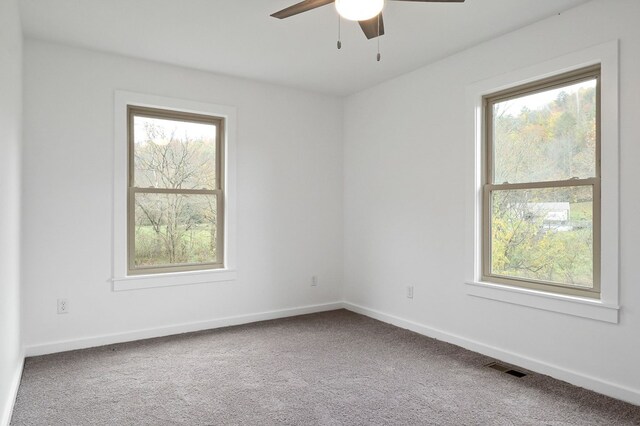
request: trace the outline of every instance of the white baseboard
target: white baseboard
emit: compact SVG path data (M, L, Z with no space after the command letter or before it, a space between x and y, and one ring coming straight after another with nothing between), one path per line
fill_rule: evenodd
M351 311L433 338L457 345L466 349L536 372L547 375L590 390L640 406L640 390L634 389L541 361L508 351L460 336L446 332L395 316L348 302L344 302L343 307Z
M3 402L3 406L0 412L0 426L9 426L11 419L17 396L19 386L24 366L24 356L20 356L20 361L12 378L10 384L10 390L8 396L8 400Z
M218 328L255 322L340 309L344 307L341 301L330 303L304 306L300 307L227 317L217 319L153 328L132 331L63 341L52 342L25 347L25 356L36 356L67 351L94 347L145 339Z

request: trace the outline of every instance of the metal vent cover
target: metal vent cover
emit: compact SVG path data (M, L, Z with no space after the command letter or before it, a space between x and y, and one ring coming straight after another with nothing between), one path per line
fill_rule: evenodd
M526 376L527 374L521 371L512 368L506 365L502 364L498 362L492 362L485 365L488 367L507 374L520 378Z

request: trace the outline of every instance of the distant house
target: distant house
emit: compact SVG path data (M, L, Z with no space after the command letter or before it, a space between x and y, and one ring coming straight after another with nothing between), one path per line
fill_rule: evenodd
M544 222L565 222L569 220L570 214L570 202L548 202L546 203L527 203L527 207L531 213L537 217L544 216Z
M569 226L570 210L570 202L542 202L540 203L527 203L528 214L532 218L543 218L543 227L550 228L562 231L566 231L571 230L571 226Z

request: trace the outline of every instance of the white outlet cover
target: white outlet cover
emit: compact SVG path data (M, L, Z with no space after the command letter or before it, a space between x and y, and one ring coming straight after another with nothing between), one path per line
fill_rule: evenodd
M65 314L69 312L69 304L68 299L58 299L57 302L57 313L60 314Z

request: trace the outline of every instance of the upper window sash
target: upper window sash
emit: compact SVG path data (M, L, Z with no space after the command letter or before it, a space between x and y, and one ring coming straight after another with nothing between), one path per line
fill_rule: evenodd
M127 109L128 143L128 184L130 188L163 188L175 190L189 189L194 190L222 190L224 186L224 167L223 163L224 153L224 118L200 114L190 113L129 105ZM144 179L136 179L135 148L135 121L137 117L155 120L159 123L163 121L181 121L187 123L200 124L214 127L215 131L214 168L213 182L201 182L199 186L194 182L185 182L186 188L179 184L169 184L159 181L145 184Z
M484 137L485 146L484 177L484 184L522 183L529 182L552 182L591 178L601 178L601 163L600 154L601 128L600 123L601 117L600 104L601 91L600 64L589 67L508 89L497 92L483 97L484 123L485 128ZM595 80L595 110L596 132L595 139L596 143L594 157L593 172L588 175L577 176L573 173L563 176L563 179L551 178L511 179L497 179L496 174L495 142L494 113L495 105L515 100L517 106L517 100L530 96L556 89L560 90L565 87Z

